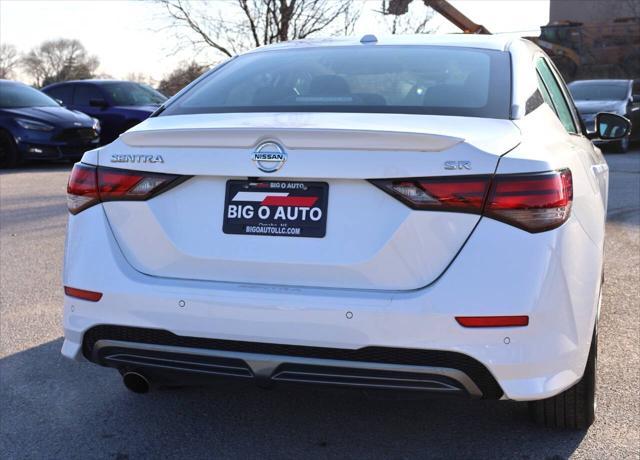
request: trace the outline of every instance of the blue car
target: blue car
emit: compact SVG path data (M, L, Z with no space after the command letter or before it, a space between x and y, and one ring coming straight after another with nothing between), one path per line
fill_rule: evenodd
M129 81L105 80L78 80L52 84L43 88L43 92L60 101L67 107L73 110L78 110L98 119L102 126L101 139L102 144L109 143L116 139L120 134L144 120L159 107L162 103L166 101L166 97L149 86Z
M27 85L14 81L0 80L0 167L12 167L28 159L79 159L85 151L95 148L99 144L100 126L98 121L83 113L67 109L45 94Z

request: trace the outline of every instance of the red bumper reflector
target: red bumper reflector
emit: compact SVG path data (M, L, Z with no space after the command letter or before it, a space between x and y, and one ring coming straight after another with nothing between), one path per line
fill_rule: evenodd
M103 294L99 292L84 290L71 287L65 286L64 291L66 295L77 298L94 302L98 301L102 298Z
M527 326L529 323L529 317L525 315L519 316L489 316L467 317L455 317L456 321L462 326L467 327L512 327Z

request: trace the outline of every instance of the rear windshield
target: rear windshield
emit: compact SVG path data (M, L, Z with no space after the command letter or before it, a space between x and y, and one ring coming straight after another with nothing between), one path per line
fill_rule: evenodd
M0 108L44 107L59 107L59 104L47 95L29 86L17 83L9 82L0 82Z
M161 115L238 112L352 112L450 115L509 119L510 99L510 62L507 52L454 47L406 46L357 46L353 47L333 47L281 50L246 54L231 61L205 78L167 107Z
M629 85L626 83L619 83L615 82L607 83L593 83L589 84L583 83L570 85L569 88L571 94L574 100L625 100L628 96Z

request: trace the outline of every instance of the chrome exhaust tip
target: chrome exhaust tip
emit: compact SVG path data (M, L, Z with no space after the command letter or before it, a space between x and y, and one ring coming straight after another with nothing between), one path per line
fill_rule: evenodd
M145 376L136 372L128 372L123 375L123 382L126 388L135 393L142 394L147 393L150 389L150 383Z

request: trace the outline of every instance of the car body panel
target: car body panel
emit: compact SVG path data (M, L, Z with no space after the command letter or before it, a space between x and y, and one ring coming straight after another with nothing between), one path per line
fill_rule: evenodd
M463 120L459 117L353 114L265 114L243 116L215 115L189 115L150 119L126 134L117 142L101 150L99 156L101 166L114 166L113 155L158 154L164 161L153 163L116 163L118 167L197 176L150 202L115 202L104 205L117 239L128 259L141 272L161 277L239 282L249 278L256 283L367 289L402 290L424 287L439 276L462 246L478 221L478 216L473 214L413 211L366 181L371 178L493 174L500 156L518 144L519 130L508 120ZM258 175L265 180L292 181L321 180L329 185L327 236L323 238L272 238L267 242L262 235L230 235L221 233L227 180ZM281 169L267 176L259 171L251 158L251 152L266 139L282 144L289 158ZM470 170L445 170L445 162L467 160ZM476 145L494 152L480 150Z
M440 151L453 146L453 142L464 141L480 150L501 154L518 144L519 131L509 122L504 120L426 115L335 113L268 113L256 113L185 115L151 118L126 133L122 139L124 143L133 147L255 147L265 135L276 137L300 135L295 139L283 139L283 146L290 149L313 148L339 149L344 148L366 150ZM434 145L437 137L448 137L447 143ZM372 141L366 144L361 143L372 136ZM393 139L383 138L383 132ZM321 140L328 144L318 144ZM334 136L341 136L337 141Z
M13 116L26 118L53 124L62 123L64 127L70 127L79 126L74 123L80 123L84 126L90 125L91 121L84 113L77 111L73 111L63 107L23 107L12 109L2 109L6 114Z
M379 346L459 351L475 358L486 365L499 382L507 398L517 400L539 399L556 394L572 385L582 374L590 341L588 332L595 320L595 307L590 307L597 297L591 289L580 291L587 280L598 280L602 268L592 262L601 258L601 253L573 219L558 230L532 235L499 222L483 218L458 258L438 281L428 288L406 292L398 292L311 288L165 279L142 274L130 265L114 238L102 207L95 206L76 216L71 216L66 245L64 284L105 293L99 304L65 296L65 336L63 355L80 360L83 332L99 324L128 325L168 330L178 335L258 342L356 349L368 346ZM528 328L490 328L482 330L468 330L456 324L454 315L527 314L533 318ZM569 295L570 290L583 293L577 297ZM580 259L573 256L576 249L582 253Z
M398 34L396 35L379 35L374 42L363 44L361 37L313 38L275 43L253 49L247 53L259 53L285 49L296 49L317 47L360 46L384 46L388 45L403 46L420 46L460 47L504 51L515 41L513 37L508 35L495 35L491 36L480 34L462 34L458 35L452 34Z
M548 61L575 130L570 132L539 93L536 63L547 55L528 41L495 36L466 36L380 38L384 44L484 47L510 52L513 75L511 119L497 120L445 116L324 113L259 113L158 116L147 120L110 145L86 154L83 161L94 165L195 176L145 202L110 202L96 205L70 217L65 254L64 284L104 294L98 303L65 296L63 355L81 360L85 332L103 324L167 331L183 337L353 350L382 346L394 350L430 350L458 352L476 360L494 376L506 398L521 401L546 399L568 389L583 377L599 310L609 169L602 155L580 130L576 110L558 73ZM414 210L374 186L368 179L485 174L505 175L554 171L569 168L573 179L573 203L568 219L555 229L534 233L476 214ZM326 238L291 238L223 234L222 227L224 185L228 179L324 180L330 185ZM281 169L269 174L259 173L250 156L263 141L277 141L289 155ZM455 321L457 316L515 316L527 315L528 325L521 327L464 328ZM254 51L321 46L354 46L354 39L293 42ZM471 161L472 169L445 169L445 161ZM136 158L160 156L163 161L143 162Z
M583 135L566 135L560 130L562 126L549 107L545 104L523 120L516 121L523 133L521 144L502 159L498 171L502 173L515 173L524 169L537 168L551 170L567 167L572 171L574 200L571 213L576 217L592 240L598 243L603 251L608 182L608 167L602 153ZM548 133L543 139L534 134L539 132ZM532 159L532 149L536 152Z

